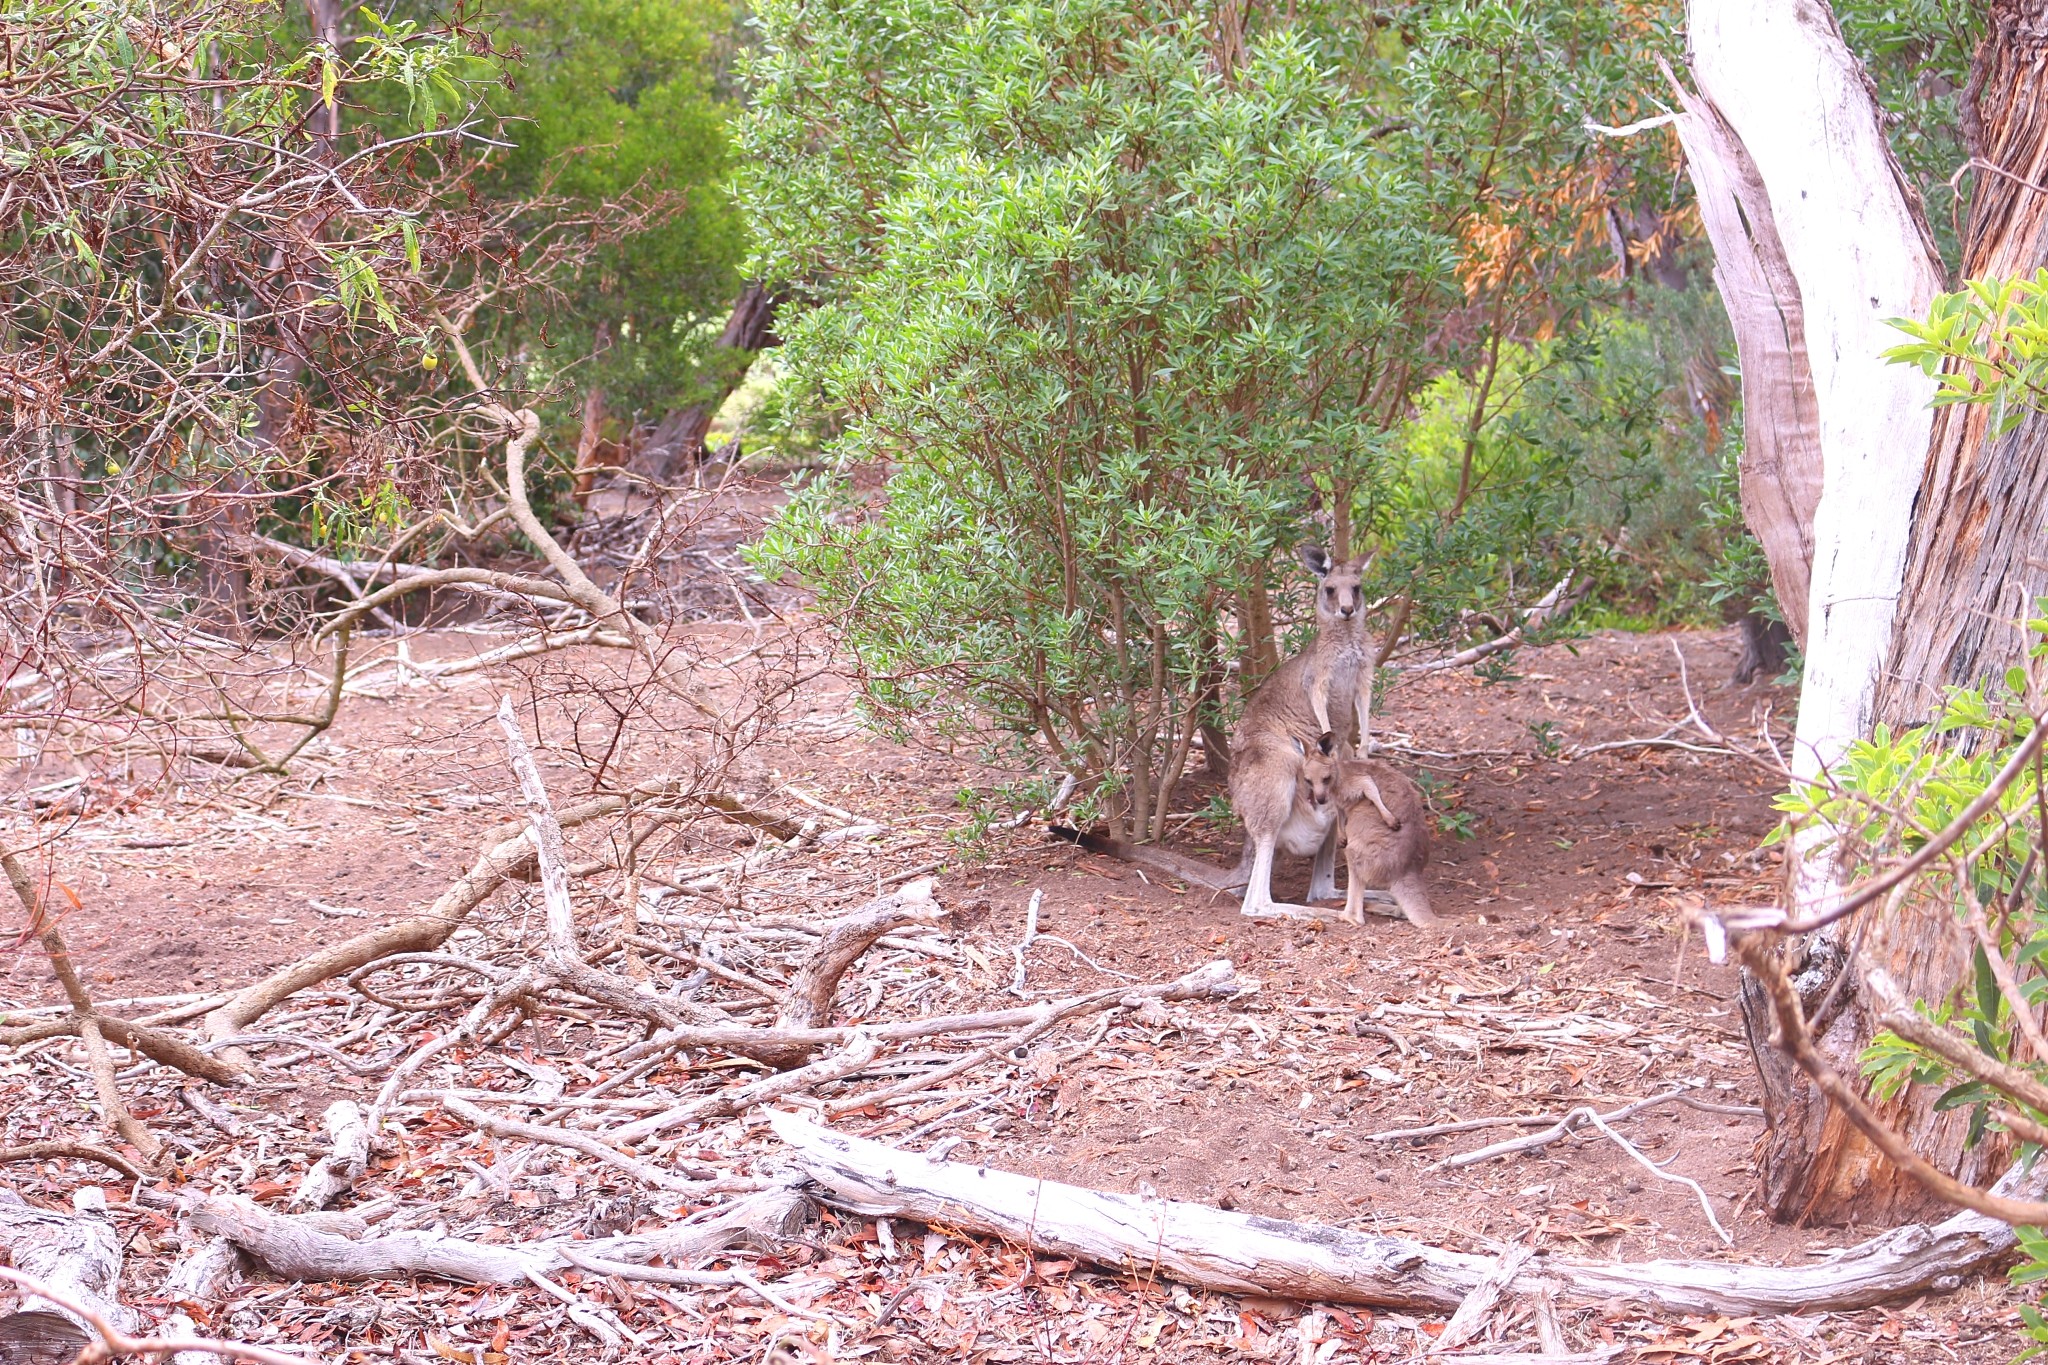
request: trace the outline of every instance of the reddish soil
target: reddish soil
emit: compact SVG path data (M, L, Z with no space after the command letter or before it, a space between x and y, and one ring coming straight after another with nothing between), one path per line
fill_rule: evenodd
M1686 1082L1723 1107L1757 1103L1729 967L1710 965L1683 927L1687 902L1768 896L1776 872L1770 775L1725 755L1641 747L1570 757L1578 747L1658 735L1686 713L1677 657L1682 650L1701 709L1723 732L1749 739L1793 704L1783 689L1726 685L1737 650L1733 632L1602 633L1574 647L1523 652L1511 682L1442 674L1396 690L1379 724L1399 763L1428 777L1443 825L1430 875L1443 929L1373 918L1362 928L1248 922L1215 896L1051 840L1036 826L962 842L961 786L992 790L999 776L929 749L891 745L853 727L844 686L822 680L751 759L750 799L793 811L787 787L919 837L819 860L820 887L852 887L938 861L940 900L991 906L971 943L1000 962L1020 938L1027 899L1042 892L1039 930L1072 944L1038 943L1028 958L1033 992L1096 988L1107 970L1157 980L1225 955L1263 988L1209 1026L1091 1049L1077 1032L1049 1060L1040 1103L962 1118L957 1155L1059 1179L1385 1231L1476 1249L1523 1237L1566 1254L1635 1259L1663 1255L1793 1263L1869 1231L1778 1228L1750 1209L1756 1117L1666 1104L1622 1125L1643 1153L1703 1186L1736 1247L1725 1251L1689 1188L1655 1178L1598 1136L1451 1172L1434 1163L1519 1130L1386 1143L1368 1137L1388 1128L1619 1103ZM92 982L109 997L147 997L231 986L376 922L425 908L516 808L491 721L503 679L475 673L439 684L373 684L287 778L195 779L173 788L91 787L82 812L54 818L54 877L78 899L64 926ZM1984 1281L1910 1311L1778 1320L1767 1354L1691 1352L1697 1359L2000 1360L2016 1350L2010 1290ZM610 658L595 650L535 665L526 682L551 696L540 729L559 749L543 765L568 782L570 735L601 744ZM51 1003L43 963L24 947L0 970L0 995L20 1006ZM1176 839L1181 850L1230 862L1234 835L1195 815ZM414 659L454 659L493 642L443 631L410 642ZM911 1121L853 1120L855 1130L900 1137ZM753 637L743 623L701 628L740 647ZM1194 782L1175 804L1198 813L1214 790ZM1276 889L1299 897L1307 869L1290 867Z

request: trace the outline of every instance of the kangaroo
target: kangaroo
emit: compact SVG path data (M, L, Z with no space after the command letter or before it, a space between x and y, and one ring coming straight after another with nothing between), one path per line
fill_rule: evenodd
M1348 881L1343 920L1361 925L1366 888L1387 888L1411 924L1428 925L1438 922L1428 898L1424 874L1428 858L1427 818L1421 791L1409 777L1382 761L1354 759L1338 762L1330 796L1344 811Z
M1330 798L1335 765L1320 749L1302 745L1298 740L1266 731L1251 735L1233 750L1231 769L1232 803L1246 830L1246 866L1232 883L1247 886L1241 913L1252 916L1314 914L1307 907L1275 902L1271 895L1271 872L1276 851L1316 858L1312 880L1327 881L1334 896L1334 855L1339 809Z
M1309 753L1349 755L1352 720L1357 718L1361 745L1369 736L1371 671L1378 649L1366 626L1360 583L1370 560L1362 557L1337 564L1321 546L1304 546L1301 560L1320 579L1316 595L1317 636L1309 648L1281 665L1253 692L1233 738L1230 783L1231 803L1247 829L1244 850L1230 886L1245 886L1243 913L1255 915L1274 907L1270 886L1271 862L1285 801L1291 800L1300 765ZM1310 901L1335 898L1336 828L1331 822L1324 845L1312 851L1314 858L1308 897ZM1363 799L1379 804L1380 796L1368 776ZM1342 732L1331 720L1332 703L1337 706Z

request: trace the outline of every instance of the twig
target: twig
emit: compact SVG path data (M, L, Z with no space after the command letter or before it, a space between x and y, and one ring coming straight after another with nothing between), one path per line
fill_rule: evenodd
M2029 732L1984 790L1944 828L1926 840L1913 855L1883 874L1839 894L1832 904L1799 918L1778 907L1747 907L1698 917L1714 961L1721 961L1730 935L1765 929L1783 935L1805 934L1838 921L1873 902L1924 870L1957 843L1987 813L1996 807L2006 791L2031 762L2048 736L2048 711L2033 717Z
M737 1268L721 1271L700 1271L644 1266L604 1260L580 1254L567 1247L558 1247L563 1259L580 1269L596 1274L612 1275L622 1279L691 1287L742 1287L782 1312L805 1319L834 1323L840 1322L830 1315L798 1307L769 1289L753 1276Z
M94 1161L118 1171L132 1179L147 1179L147 1174L118 1153L94 1144L61 1139L35 1142L16 1146L0 1147L0 1164L58 1158L66 1158Z
M1579 599L1568 594L1574 578L1569 573L1525 613L1518 624L1494 639L1445 657L1412 665L1388 665L1406 677L1411 678L1469 666L1519 646L1531 628L1538 629L1570 611Z
M1042 890L1034 889L1028 903L1024 933L1013 951L1015 969L1009 993L1022 998L1029 998L1025 987L1028 968L1026 958L1029 949L1038 932L1038 918L1043 896Z
M1617 1132L1599 1115L1589 1109L1584 1111L1587 1119L1655 1178L1668 1182L1685 1185L1695 1193L1707 1219L1725 1245L1733 1246L1734 1240L1718 1220L1706 1191L1695 1180L1673 1172L1666 1171L1651 1161Z
M1456 1169L1517 1152L1545 1147L1570 1134L1584 1121L1617 1122L1657 1106L1685 1099L1689 1091L1681 1087L1625 1105L1603 1116L1589 1106L1575 1107L1551 1123L1543 1131L1508 1140L1445 1159L1438 1165L1443 1169ZM1374 1140L1391 1140L1402 1137L1433 1136L1430 1130L1394 1130L1393 1132L1373 1135ZM1468 1121L1476 1127L1489 1124L1522 1123L1521 1119ZM1443 1131L1471 1131L1462 1125L1441 1125Z

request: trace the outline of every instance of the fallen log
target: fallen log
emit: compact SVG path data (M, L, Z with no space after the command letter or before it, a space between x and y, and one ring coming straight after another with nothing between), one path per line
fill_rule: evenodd
M713 1219L649 1232L575 1241L487 1244L427 1231L404 1231L371 1237L362 1221L332 1214L281 1215L239 1197L190 1192L181 1201L181 1213L196 1229L227 1240L280 1278L311 1281L397 1278L413 1273L472 1283L516 1283L578 1265L577 1257L606 1262L609 1272L627 1276L646 1262L661 1258L677 1266L745 1244L774 1248L805 1216L808 1201L794 1189L778 1186L741 1198Z
M96 1336L95 1315L125 1331L135 1326L135 1315L119 1302L118 1290L123 1261L121 1238L103 1214L104 1200L97 1189L86 1188L74 1200L80 1211L74 1215L30 1205L10 1190L0 1189L0 1244L14 1268L61 1295L64 1301L50 1300L47 1306L23 1306L0 1317L0 1360L68 1360L81 1353Z
M1033 1250L1140 1274L1162 1274L1200 1288L1299 1300L1425 1310L1454 1310L1495 1271L1499 1258L1447 1250L1409 1239L1226 1211L1199 1204L1111 1193L928 1157L838 1133L780 1111L769 1116L776 1133L793 1149L795 1167L828 1203L862 1215L905 1218L1004 1238ZM1812 1266L1780 1267L1699 1261L1595 1262L1536 1254L1497 1289L1514 1295L1553 1291L1560 1300L1586 1306L1618 1300L1685 1314L1752 1314L1849 1310L1925 1292L1953 1290L1965 1275L1994 1265L2016 1244L2010 1227L1967 1211L1935 1225L1915 1224L1893 1229ZM2048 1165L2030 1175L2015 1167L1999 1184L2001 1191L2037 1190L2048 1183Z

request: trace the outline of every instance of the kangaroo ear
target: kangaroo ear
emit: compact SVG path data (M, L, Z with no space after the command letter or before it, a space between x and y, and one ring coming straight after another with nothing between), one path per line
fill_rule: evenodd
M1305 566L1318 577L1325 576L1331 569L1331 560L1322 546L1311 544L1306 544L1301 547L1300 556Z
M1334 732L1326 731L1320 735L1318 742L1318 748L1322 756L1329 757L1333 754L1335 739Z

